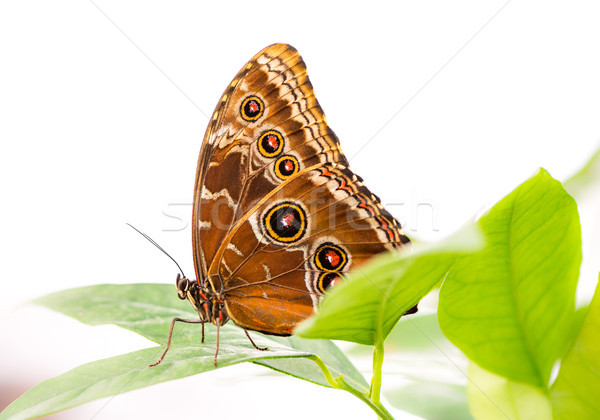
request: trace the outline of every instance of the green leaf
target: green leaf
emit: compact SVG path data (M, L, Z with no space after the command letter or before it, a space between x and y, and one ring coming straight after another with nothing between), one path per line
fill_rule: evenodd
M201 343L201 326L192 324L176 324L171 348L161 364L151 369L147 366L157 360L164 349L156 347L82 365L62 375L45 381L31 389L15 401L0 414L0 419L22 419L38 417L69 408L100 398L114 395L169 380L176 379L215 369L213 362L216 340L215 326L206 326L206 342ZM188 303L177 299L172 286L155 284L133 284L129 285L100 285L63 291L38 299L35 303L51 308L91 325L116 324L157 342L165 343L172 317L195 318ZM293 376L325 386L329 386L320 368L313 362L302 358L319 356L335 376L341 375L364 391L369 387L364 378L333 343L326 341L264 336L256 333L254 338L258 345L270 347L269 351L257 351L249 342L240 328L230 325L221 328L219 358L219 368L247 361L257 362ZM296 365L291 358L302 361Z
M343 375L347 383L356 388L365 392L368 390L368 384L364 378L338 347L328 340L307 340L296 336L284 337L270 336L267 338L289 348L318 355L325 363L334 377ZM328 387L331 386L326 382L321 370L317 368L313 361L305 358L279 358L275 359L263 359L254 361L254 363L265 366L277 371L311 382Z
M364 265L353 270L340 284L336 286L322 303L317 314L298 326L295 331L298 335L309 338L323 338L345 340L361 344L374 345L383 341L394 327L401 316L427 294L438 281L444 277L457 255L472 252L482 246L481 236L475 226L470 224L445 240L432 245L415 245L413 250L385 254Z
M411 413L428 420L468 420L473 418L470 413L467 398L467 393L464 385L459 385L443 383L423 382L414 382L404 386L385 392L385 396L392 405L404 411Z
M472 362L469 367L469 380L467 388L470 409L475 419L488 420L553 420L549 397L539 388L528 384L516 382L489 372Z
M551 389L552 402L556 418L565 420L576 419L600 419L600 290L597 286L595 294L578 336L567 357L563 360L559 374Z
M56 377L47 380L32 388L6 408L0 415L0 419L26 419L35 418L73 407L96 399L115 395L154 384L187 376L214 368L211 361L214 347L199 348L188 343L183 347L179 345L170 350L165 360L157 367L149 368L148 364L156 360L160 353L155 347L85 364ZM231 354L238 348L243 348L239 337L230 329L222 331L221 339L228 343L219 362L221 367L245 361L250 361L265 357L258 350L244 349L243 353ZM290 351L283 347L275 348L272 357L300 357L307 354L295 351Z
M472 360L485 369L511 379L543 388L547 388L552 367L567 345L568 331L573 321L575 292L581 259L581 238L579 218L575 201L567 194L562 185L542 169L533 177L521 185L497 204L478 222L487 238L488 244L483 252L459 258L448 275L441 289L438 313L441 328L448 338Z

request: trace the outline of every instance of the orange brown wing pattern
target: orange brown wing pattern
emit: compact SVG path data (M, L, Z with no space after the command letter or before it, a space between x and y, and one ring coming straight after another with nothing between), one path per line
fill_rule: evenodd
M279 185L306 168L318 163L335 162L346 163L336 136L326 124L324 114L316 99L302 58L294 48L285 44L275 44L266 48L251 59L238 73L226 90L215 110L204 138L197 171L193 207L193 224L192 228L194 256L197 278L207 278L208 270L225 237L236 222L262 198Z
M273 334L289 334L296 324L314 312L319 301L329 287L344 273L365 262L376 254L397 248L409 241L401 232L398 222L380 205L379 201L345 165L326 163L308 168L286 181L259 202L227 236L209 270L209 275L224 297L229 315L235 323L245 328Z

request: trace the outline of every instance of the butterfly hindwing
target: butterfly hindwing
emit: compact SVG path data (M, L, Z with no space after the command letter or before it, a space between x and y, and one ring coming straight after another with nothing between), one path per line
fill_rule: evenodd
M223 292L230 317L244 328L270 333L290 333L293 326L314 312L319 301L340 276L371 258L376 254L397 248L409 241L401 232L399 224L381 205L379 201L349 169L342 165L326 163L308 168L287 181L260 201L227 236L208 273L221 282L218 286Z

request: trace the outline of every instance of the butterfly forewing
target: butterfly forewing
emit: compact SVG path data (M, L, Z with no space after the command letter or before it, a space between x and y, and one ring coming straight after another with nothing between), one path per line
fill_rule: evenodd
M283 44L275 44L261 51L242 68L223 95L214 113L203 143L198 165L193 212L193 228L194 253L197 276L207 278L207 270L226 234L245 213L277 186L310 165L321 162L347 162L339 148L339 143L335 135L326 124L324 114L316 99L302 58L293 47Z

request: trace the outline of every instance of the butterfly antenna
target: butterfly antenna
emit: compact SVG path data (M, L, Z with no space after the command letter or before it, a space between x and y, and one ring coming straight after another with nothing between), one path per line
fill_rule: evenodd
M141 235L157 248L161 251L175 263L184 278L186 278L185 273L184 275L183 271L180 266L173 257L162 248L159 244L146 234L142 232L138 229L132 225L128 223L125 223Z

